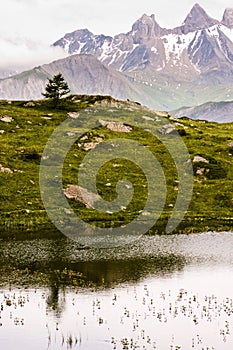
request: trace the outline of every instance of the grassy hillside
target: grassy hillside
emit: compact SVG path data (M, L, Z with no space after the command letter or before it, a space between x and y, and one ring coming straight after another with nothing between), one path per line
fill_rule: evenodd
M62 102L61 106L55 110L51 107L47 101L37 101L32 103L0 101L0 149L0 226L2 234L17 231L26 231L34 233L44 228L53 231L54 227L47 215L40 196L39 181L39 171L41 156L45 146L51 134L60 123L67 118L67 113L79 111L86 107L94 106L101 101L103 119L108 121L108 115L114 113L116 120L124 122L124 115L132 115L136 119L144 115L156 122L156 118L167 118L168 123L173 123L180 133L189 151L191 160L196 156L200 156L206 160L193 162L194 172L194 189L191 203L188 211L176 231L181 233L198 232L209 230L232 230L233 224L233 168L232 164L233 150L233 123L221 124L162 116L130 102L119 103L109 97L93 96L71 96ZM178 183L176 169L171 163L171 157L163 145L148 131L132 126L131 133L123 133L111 130L105 126L99 126L92 132L87 132L83 138L74 144L68 153L64 163L63 178L64 189L70 184L77 184L77 173L81 163L88 151L86 146L100 138L105 141L116 138L122 137L138 141L154 153L163 166L167 185L167 195L164 210L156 224L150 233L164 233L166 224L172 212L176 200ZM92 209L86 208L84 204L71 199L70 204L80 217L87 221L101 226L115 226L126 223L135 218L139 210L142 210L146 200L146 192L147 186L145 177L141 169L134 164L123 160L117 160L118 164L114 161L101 168L97 178L97 187L100 195L106 200L112 200L116 198L116 185L119 179L126 178L133 183L135 191L133 199L127 208L115 214L108 213L98 214ZM92 109L87 116L91 119Z

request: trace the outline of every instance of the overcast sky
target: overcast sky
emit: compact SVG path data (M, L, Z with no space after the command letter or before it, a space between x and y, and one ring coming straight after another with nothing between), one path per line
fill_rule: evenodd
M154 13L157 21L162 27L171 28L181 24L192 7L198 1L186 0L179 0L177 1L165 0L66 0L8 0L1 3L0 26L0 70L7 67L22 65L26 67L48 62L58 57L62 57L62 52L53 52L48 46L66 33L82 28L87 28L96 34L103 33L107 35L112 35L129 31L133 23L144 13L149 15ZM199 0L198 2L207 12L211 16L220 20L226 7L233 7L233 0Z

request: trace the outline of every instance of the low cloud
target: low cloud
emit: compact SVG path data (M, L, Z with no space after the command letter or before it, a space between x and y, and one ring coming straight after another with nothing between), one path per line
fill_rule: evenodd
M4 77L10 74L21 72L32 68L36 66L51 62L51 61L66 57L67 56L61 48L57 47L52 47L48 45L36 42L29 39L16 38L12 39L0 38L0 77Z

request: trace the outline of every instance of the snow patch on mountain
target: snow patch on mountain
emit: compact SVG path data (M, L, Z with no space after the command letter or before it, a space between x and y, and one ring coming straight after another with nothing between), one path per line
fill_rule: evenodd
M233 42L233 28L229 28L224 25L219 25L219 29Z
M195 35L195 31L190 33L181 35L173 34L172 33L164 36L162 38L164 44L166 60L167 64L171 58L176 65L180 62L183 51L188 48L189 45L193 39Z

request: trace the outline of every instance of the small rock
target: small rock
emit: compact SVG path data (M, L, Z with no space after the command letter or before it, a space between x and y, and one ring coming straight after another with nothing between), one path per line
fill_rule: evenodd
M95 136L94 141L85 143L84 144L80 144L80 146L83 146L84 150L89 151L87 150L93 149L104 140L100 137L96 137Z
M5 167L7 168L3 167L0 163L0 172L5 173L9 173L10 174L14 172L9 168Z
M34 102L30 101L26 103L25 102L24 107L35 107L36 106Z
M169 124L165 124L167 125L163 125L159 130L160 133L164 135L168 135L171 134L176 133L176 129L173 125Z
M45 120L51 120L53 118L46 116L42 116L41 118Z
M69 117L73 119L77 119L79 117L79 113L75 112L70 112L66 115Z
M148 116L143 116L142 118L149 121L154 121L154 119Z
M206 169L204 168L198 168L196 172L197 175L204 175Z
M143 211L141 214L144 216L148 216L152 214L151 213L147 211Z
M13 120L13 118L9 116L5 115L0 117L0 121L7 123L11 123Z
M65 135L69 137L75 136L75 132L66 132Z
M132 131L132 129L131 127L124 124L120 122L116 122L110 121L99 120L99 121L102 126L106 126L109 130L113 131L120 132L128 133Z
M72 215L72 210L65 208L64 211L66 214L71 215Z
M228 143L228 147L233 147L233 142L229 142L231 143Z
M209 163L209 161L203 157L199 156L195 156L193 160L193 162L200 162Z

